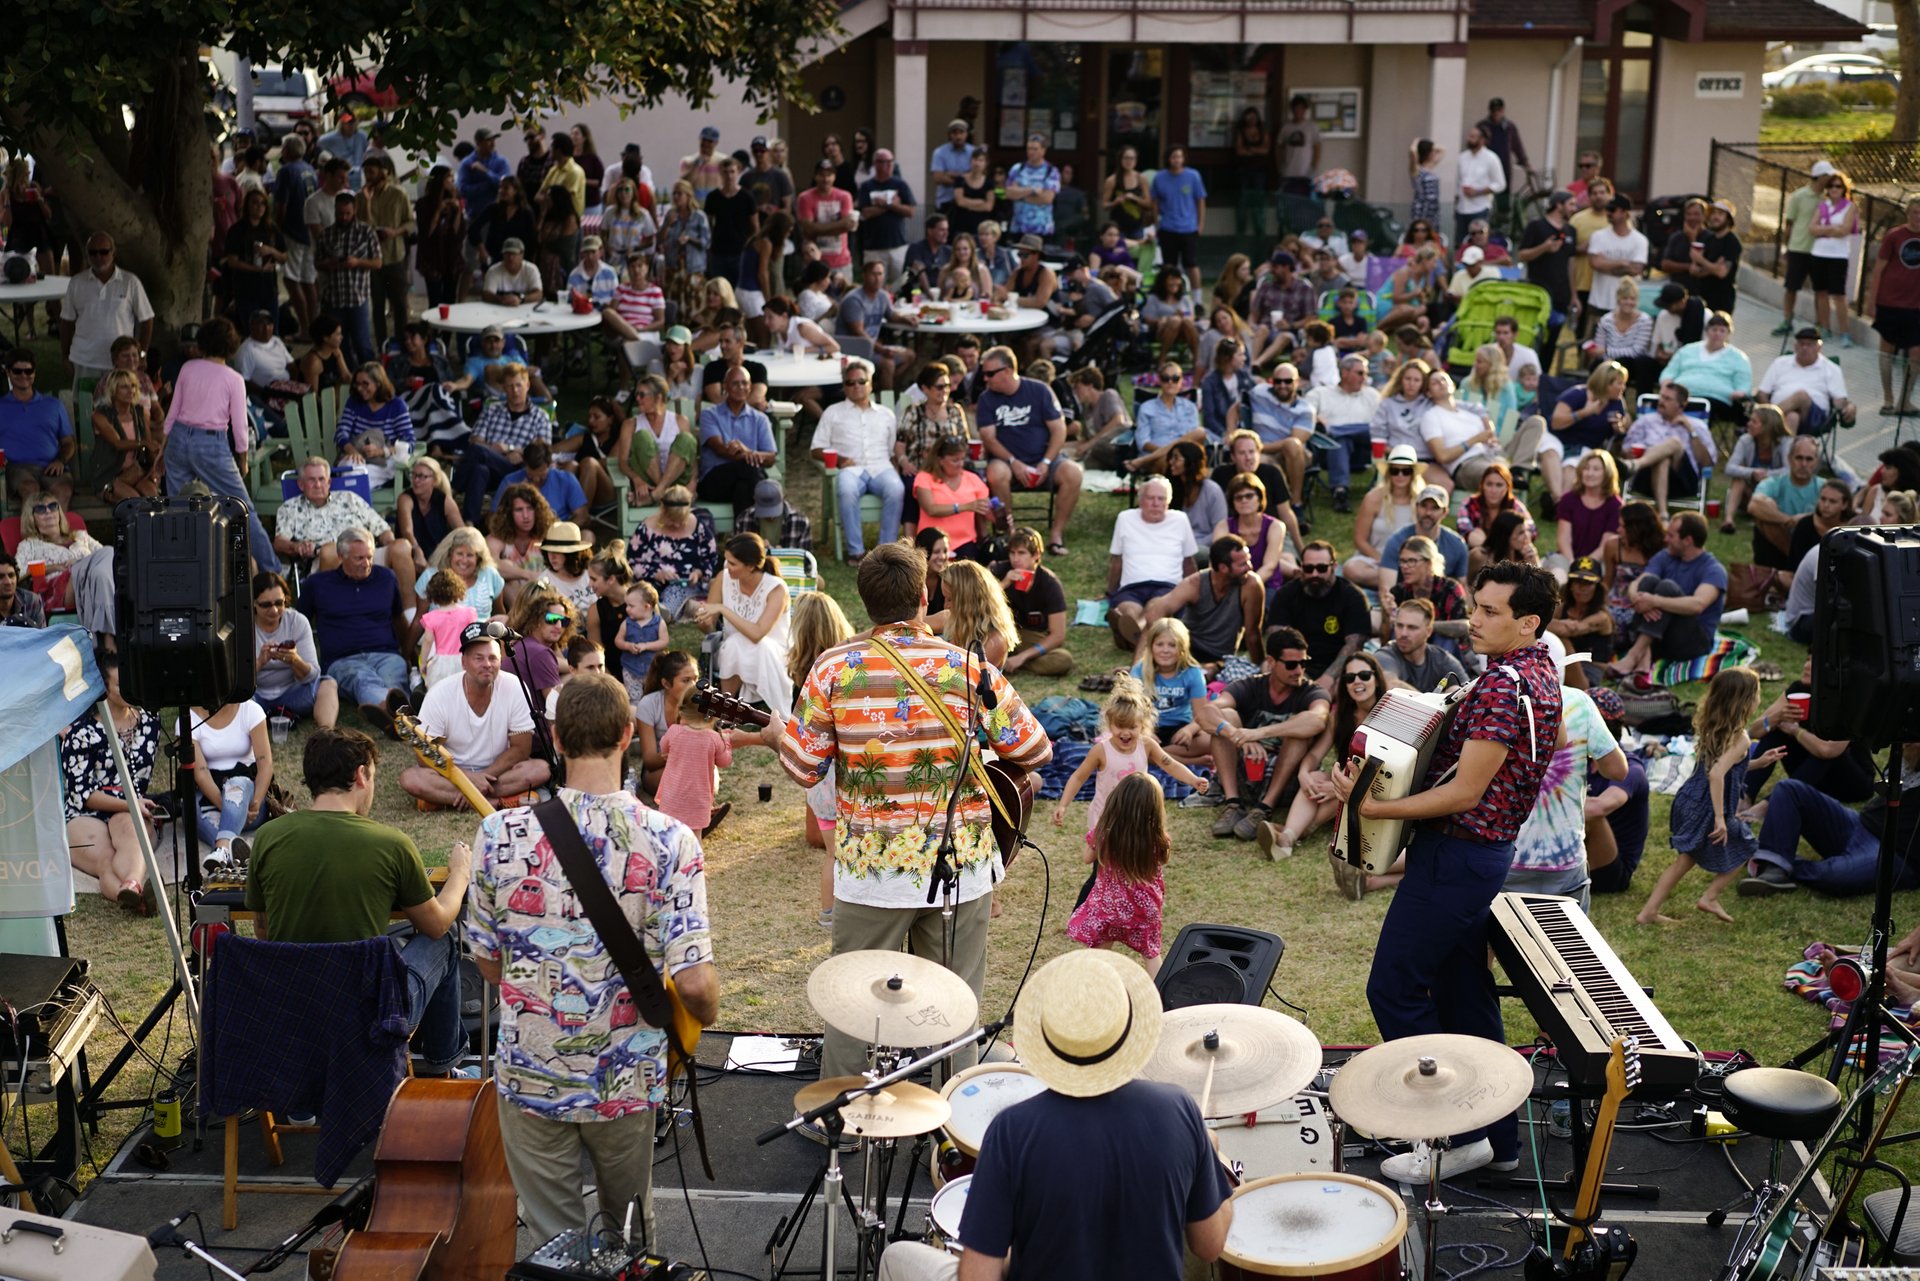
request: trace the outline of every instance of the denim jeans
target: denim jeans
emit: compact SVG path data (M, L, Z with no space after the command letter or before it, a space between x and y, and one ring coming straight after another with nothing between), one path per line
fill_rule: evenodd
M1330 452L1325 455L1329 483L1335 490L1349 488L1352 474L1371 465L1371 432L1368 422L1330 426L1328 433L1346 446L1344 451Z
M342 344L351 369L376 359L378 353L374 341L372 325L372 305L370 300L356 304L330 308L331 313L342 325Z
M460 495L463 515L469 523L479 523L487 500L506 476L518 468L517 464L484 445L470 440L455 467L451 479L452 489Z
M883 545L897 541L905 489L904 482L895 468L887 466L878 468L844 467L838 470L834 479L836 501L845 547L849 556L860 556L865 552L860 513L860 500L864 494L875 494L880 498L882 507L879 542Z
M1653 657L1660 660L1696 658L1707 653L1713 648L1715 637L1703 624L1703 618L1697 615L1683 616L1663 611L1657 620L1636 616L1630 625L1637 633L1651 637ZM1659 596L1679 598L1690 595L1674 581L1645 574L1636 582L1635 587L1639 591Z
M219 841L231 838L257 827L264 814L264 806L252 822L248 822L248 811L255 794L255 779L244 775L237 775L228 779L221 787L221 802L217 812L210 807L204 797L196 796L196 823L200 840L204 848L211 848Z
M1867 831L1858 814L1812 785L1796 779L1784 779L1769 794L1767 812L1759 834L1756 862L1768 863L1785 871L1797 882L1832 895L1859 895L1874 891L1881 840ZM1912 889L1918 881L1912 870L1903 862L1897 875L1896 889ZM1818 860L1798 857L1798 847L1803 838L1811 847Z
M270 715L283 714L297 721L313 712L322 675L316 672L310 680L291 686L270 698L261 697L256 691L254 698Z
M247 501L250 549L253 559L261 571L281 572L282 565L273 549L272 541L253 508L243 479L235 463L229 435L225 429L212 430L177 422L168 434L164 452L166 467L166 494L170 498L182 491L191 481L198 479L215 493Z
M406 690L408 682L408 666L404 657L397 652L372 651L339 658L327 669L326 674L338 683L343 699L357 706L383 705L389 691L395 689Z
M458 959L458 931L456 927L437 939L416 933L399 944L400 956L408 977L407 1005L409 1026L417 1030L421 1050L430 1070L445 1073L467 1052L468 1042L461 1016L461 980Z

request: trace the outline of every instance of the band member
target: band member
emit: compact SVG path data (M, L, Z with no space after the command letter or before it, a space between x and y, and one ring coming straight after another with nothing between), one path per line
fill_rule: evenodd
M1468 627L1472 647L1487 658L1487 672L1466 695L1433 757L1424 790L1396 800L1362 799L1361 817L1414 821L1418 826L1406 854L1406 871L1382 927L1367 988L1370 1005L1383 1040L1444 1031L1504 1041L1503 1024L1487 959L1486 926L1492 899L1500 893L1512 861L1514 839L1540 794L1561 724L1560 674L1547 646L1538 640L1557 603L1557 586L1550 572L1515 562L1501 562L1482 570L1473 583L1475 607ZM1455 1136L1440 1165L1443 1180L1489 1164L1500 1170L1514 1169L1519 1155L1517 1120L1511 1116L1487 1128ZM1427 1182L1429 1150L1422 1145L1381 1165L1386 1177L1418 1185ZM1346 764L1331 772L1343 804L1353 787L1355 769Z
M524 1221L540 1241L587 1224L581 1169L582 1151L592 1161L600 1209L618 1220L628 1202L639 1198L650 1242L655 1240L651 1200L655 1111L666 1103L666 1036L633 1018L635 1007L605 945L568 887L567 877L532 810L519 807L492 814L480 824L466 932L478 969L502 994L496 1078L503 1145ZM561 686L552 728L569 780L558 792L654 966L672 977L683 1005L705 1027L714 1023L719 987L712 957L701 846L687 826L645 806L623 788L622 771L634 724L624 685L604 673L580 673Z
M910 1241L890 1245L880 1262L879 1281L996 1281L1003 1276L1068 1281L1181 1276L1184 1247L1209 1264L1221 1254L1232 1217L1231 1186L1194 1099L1175 1086L1133 1079L1152 1056L1161 1029L1161 1002L1152 980L1136 962L1109 951L1082 951L1057 957L1034 975L1019 998L1014 1024L1024 1063L1048 1089L999 1113L986 1133L960 1226L961 1258ZM1154 1152L1152 1177L1143 1177L1140 1152Z
M978 711L988 740L1001 761L1029 770L1050 760L1052 743L1001 671L934 635L926 625L926 565L920 550L897 542L872 549L858 567L858 591L874 627L871 636L826 649L814 663L779 744L780 761L794 781L810 787L831 771L836 779L837 830L832 952L898 948L910 936L917 956L942 959L979 994L983 986L991 890L1000 867L990 828L990 801L972 776L962 772L963 744L880 647L890 646L933 692L964 732L983 671L988 693ZM945 829L950 790L956 778L961 792L955 813L956 907L951 956L947 958L938 894L929 905L929 884ZM822 1058L822 1077L855 1074L866 1067L862 1043L829 1027ZM972 1059L962 1054L953 1066L968 1067Z

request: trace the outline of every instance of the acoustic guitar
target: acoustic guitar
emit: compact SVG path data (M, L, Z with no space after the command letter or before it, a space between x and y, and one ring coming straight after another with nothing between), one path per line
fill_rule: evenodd
M1028 771L1004 761L996 759L983 762L984 771L998 803L990 806L992 836L1004 866L1011 866L1030 821L1036 793L1034 780ZM772 722L771 714L747 703L713 685L703 684L696 687L689 696L702 713L719 722L764 728Z
M469 805L482 819L494 813L494 807L473 785L447 752L443 741L427 733L412 716L403 712L394 716L395 732L413 751L420 763L438 774L459 790ZM672 1010L673 1035L669 1036L668 1065L668 1085L688 1068L690 1060L696 1055L702 1029L698 1019L689 1012L680 997L671 976L662 974L661 979Z

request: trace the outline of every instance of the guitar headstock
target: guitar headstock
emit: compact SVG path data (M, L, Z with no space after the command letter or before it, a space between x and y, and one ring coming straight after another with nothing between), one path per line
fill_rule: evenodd
M702 683L695 688L689 696L693 704L703 714L718 722L743 725L764 726L769 723L769 716L715 685Z
M1618 1039L1613 1043L1606 1071L1606 1075L1609 1097L1624 1098L1641 1084L1643 1075L1638 1036L1629 1036Z
M394 714L395 732L411 748L424 765L437 770L445 771L454 765L441 740L429 735L413 716L404 712Z

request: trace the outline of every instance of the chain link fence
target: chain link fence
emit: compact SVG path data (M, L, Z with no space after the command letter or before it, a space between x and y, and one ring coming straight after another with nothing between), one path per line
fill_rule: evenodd
M1825 159L1846 174L1852 183L1861 214L1865 251L1857 256L1850 274L1850 292L1856 313L1865 300L1865 290L1871 275L1872 253L1885 231L1904 221L1906 197L1920 192L1920 142L1884 140L1817 143L1713 143L1708 184L1710 196L1731 200L1740 212L1736 225L1742 229L1743 262L1778 278L1784 274L1786 255L1785 205L1793 193L1810 182L1813 163Z

